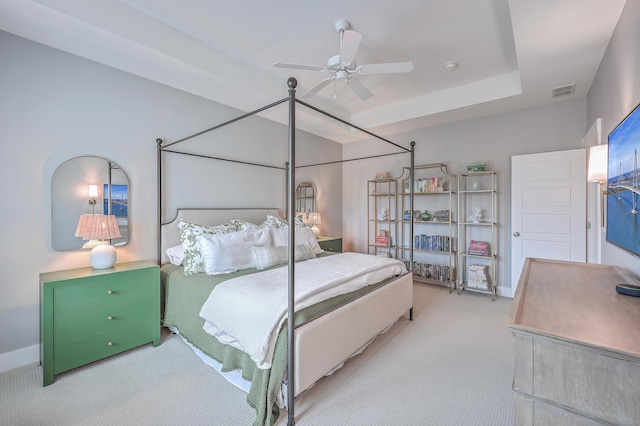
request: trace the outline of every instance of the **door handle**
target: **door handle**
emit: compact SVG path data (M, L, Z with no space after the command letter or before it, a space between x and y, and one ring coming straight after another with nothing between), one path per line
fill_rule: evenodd
M519 237L520 235L520 233L519 232L515 232L512 234L516 237Z

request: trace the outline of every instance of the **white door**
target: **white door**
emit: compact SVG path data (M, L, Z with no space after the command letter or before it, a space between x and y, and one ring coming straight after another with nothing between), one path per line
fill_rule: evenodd
M511 264L511 282L512 296L515 292L524 261L527 257L586 262L586 149L581 149L525 155L512 156L511 209L511 245L512 249Z

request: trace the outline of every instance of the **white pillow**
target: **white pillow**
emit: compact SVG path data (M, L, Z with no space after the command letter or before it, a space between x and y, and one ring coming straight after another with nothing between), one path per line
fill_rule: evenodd
M236 227L238 231L250 229L259 229L259 225L255 224L239 219L234 219L229 222Z
M311 229L306 227L295 227L295 245L306 243L309 243L315 255L322 253L323 251L320 247ZM288 227L284 228L274 228L270 229L274 247L275 246L288 246Z
M235 225L228 223L214 226L202 225L187 222L180 218L177 226L180 231L181 237L181 241L185 255L183 261L185 275L192 275L198 273L204 272L204 264L200 245L198 240L199 236L206 234L219 234L237 231Z
M288 246L267 246L259 247L253 246L252 250L255 262L255 266L258 270L274 266L288 263ZM312 259L316 257L309 243L295 245L295 262L297 262Z
M201 235L199 238L200 245L204 262L204 272L208 275L222 274L255 267L255 262L251 247L256 246L267 246L271 245L271 236L268 229L253 230L252 229L222 234L212 234Z
M268 214L266 220L258 227L261 228L275 229L280 228L288 228L288 221L272 215ZM294 219L295 225L304 227L305 225L301 217L297 216Z
M165 252L169 259L170 263L178 266L182 264L185 256L184 251L182 244L168 248Z

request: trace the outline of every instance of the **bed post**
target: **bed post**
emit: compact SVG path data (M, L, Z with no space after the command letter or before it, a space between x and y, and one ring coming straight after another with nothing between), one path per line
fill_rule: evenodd
M295 425L294 399L295 393L294 347L295 317L295 299L294 295L295 271L295 213L294 215L295 202L294 198L295 194L294 188L295 180L295 96L297 81L294 77L290 77L287 82L289 89L289 154L287 200L287 217L289 224L289 231L288 252L289 256L288 299L288 333L287 396L288 426Z
M411 148L410 155L410 174L409 178L410 198L410 242L409 269L409 273L413 274L414 246L414 189L414 178L415 156L415 140L410 143ZM413 305L409 312L409 319L413 322Z
M158 265L161 265L161 242L162 244L161 236L162 214L162 145L163 142L161 138L156 139L157 149L157 261Z

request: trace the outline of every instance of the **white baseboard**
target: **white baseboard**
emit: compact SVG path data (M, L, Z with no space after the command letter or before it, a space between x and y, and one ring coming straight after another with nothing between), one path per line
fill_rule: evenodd
M497 288L497 292L498 296L506 297L509 298L513 298L515 293L514 289L511 288L498 286Z
M0 373L9 370L40 361L40 345L38 344L11 352L0 354Z

